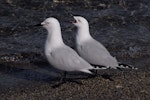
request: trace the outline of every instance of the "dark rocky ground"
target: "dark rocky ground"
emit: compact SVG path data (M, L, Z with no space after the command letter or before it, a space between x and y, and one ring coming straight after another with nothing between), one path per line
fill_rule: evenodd
M54 2L46 0L27 1L19 0L2 0L0 3L0 100L38 100L45 99L43 100L54 99L76 99L113 100L149 100L150 98L150 0L99 0L93 2L92 0L81 1L75 0L77 1L72 2L68 0L64 2ZM47 62L44 55L44 44L46 36L46 31L42 28L32 26L41 22L46 18L52 16L56 17L60 22L62 27L62 31L64 42L68 45L72 47L74 46L75 29L68 20L70 16L69 17L69 13L76 15L80 15L84 17L89 21L90 27L90 31L93 37L104 44L108 49L112 55L117 57L118 61L126 63L134 66L138 68L138 70L133 70L125 69L121 71L119 70L108 70L98 71L99 75L97 77L86 79L86 75L82 73L69 73L68 78L75 80L80 81L84 84L79 84L70 81L56 88L51 87L57 83L58 83L59 77L62 72L52 68ZM111 78L110 80L108 76Z

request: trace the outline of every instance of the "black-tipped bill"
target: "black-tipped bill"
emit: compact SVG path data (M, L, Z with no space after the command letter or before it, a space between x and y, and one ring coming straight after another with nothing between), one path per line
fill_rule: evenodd
M33 25L36 26L43 26L40 24L35 24L37 25Z

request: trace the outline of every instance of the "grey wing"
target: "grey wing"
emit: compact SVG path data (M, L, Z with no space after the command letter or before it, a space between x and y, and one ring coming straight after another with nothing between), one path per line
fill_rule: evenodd
M82 57L90 63L92 64L101 65L106 65L105 63L107 62L112 58L110 54L106 48L101 44L95 40L90 40L92 41L89 41L83 44L78 47L78 51L81 56Z
M80 57L75 51L70 48L66 46L66 47L56 50L53 54L53 56L56 60L57 58L57 64L60 64L57 66L60 66L67 71L79 71L81 69L89 69L93 68L89 65L91 64L89 64Z

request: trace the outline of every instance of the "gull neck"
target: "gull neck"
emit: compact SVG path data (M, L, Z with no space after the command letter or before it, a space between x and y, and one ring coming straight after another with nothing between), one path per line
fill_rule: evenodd
M65 43L63 42L61 32L60 25L59 27L55 27L52 29L48 29L48 34L46 42L46 46L51 48L55 48L60 46Z

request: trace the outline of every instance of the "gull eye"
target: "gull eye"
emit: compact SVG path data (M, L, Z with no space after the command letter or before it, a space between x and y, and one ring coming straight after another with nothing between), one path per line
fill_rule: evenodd
M45 24L49 24L49 22L45 22Z
M79 20L78 18L78 22L82 22Z

